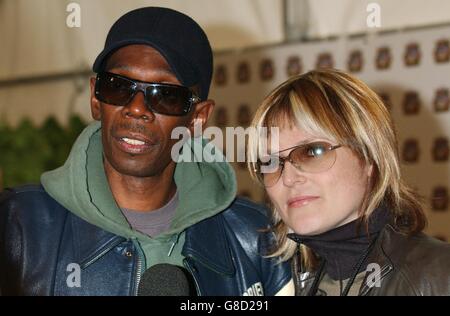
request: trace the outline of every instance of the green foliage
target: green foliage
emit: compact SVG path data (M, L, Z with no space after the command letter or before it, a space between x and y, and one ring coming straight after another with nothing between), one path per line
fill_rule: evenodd
M14 129L9 126L4 122L0 122L0 166L3 176L3 187L10 187L28 183L38 183L41 174L45 171L57 168L63 164L69 153L72 145L76 138L86 125L79 117L75 116L70 118L68 126L64 128L60 125L54 117L50 117L43 123L41 127L35 127L30 121L25 119Z

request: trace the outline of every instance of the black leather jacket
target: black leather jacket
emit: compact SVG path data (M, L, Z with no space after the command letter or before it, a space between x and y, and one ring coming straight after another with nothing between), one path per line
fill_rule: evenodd
M0 196L0 294L5 295L135 295L142 270L142 252L136 241L126 239L103 230L77 217L54 200L39 186L28 186L18 189L4 191ZM184 266L193 274L198 295L275 295L291 278L289 264L277 264L274 259L265 259L261 255L272 240L272 235L257 231L268 226L268 221L263 209L246 200L237 199L228 209L187 229L182 253L185 257ZM81 270L81 287L69 286L68 279L73 271L73 264L78 265Z
M421 296L450 295L450 244L439 241L422 233L408 237L396 231L389 223L381 232L369 256L368 264L375 263L379 269L371 269L367 271L359 291L359 295L380 296ZM317 276L315 272L306 272L299 263L299 258L295 257L292 263L296 295L301 296L307 295Z

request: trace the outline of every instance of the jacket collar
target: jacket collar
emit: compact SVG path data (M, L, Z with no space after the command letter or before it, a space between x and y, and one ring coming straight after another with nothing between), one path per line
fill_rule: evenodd
M375 264L372 270L366 272L366 274L359 292L359 295L363 296L368 294L371 289L375 286L381 284L383 278L384 278L394 269L394 265L389 255L389 249L392 249L393 235L397 234L393 226L387 224L380 234L380 235L369 258L368 263L371 264ZM373 286L369 286L369 281ZM370 276L370 280L368 279Z
M216 215L191 227L186 230L185 241L182 252L183 256L190 258L200 263L210 269L218 273L229 276L234 275L235 269L224 227L223 216ZM71 224L75 235L74 242L78 244L75 246L77 261L82 269L87 267L122 242L126 241L125 238L106 231L88 223L77 216L72 216Z
M182 252L183 256L197 261L208 268L218 273L229 276L234 275L235 269L224 227L224 222L223 217L219 214L201 222L187 229L185 237L185 243Z
M389 249L393 248L393 240L394 235L399 233L389 224L387 224L380 233L380 234L376 242L367 262L377 264L375 269L367 272L362 283L362 285L359 291L359 295L363 296L367 294L374 288L369 286L369 282L375 286L377 286L376 281L382 282L383 279L394 269L394 265L389 255ZM292 262L292 270L296 285L296 295L302 296L309 292L315 280L318 276L316 271L307 273L301 263L298 252Z

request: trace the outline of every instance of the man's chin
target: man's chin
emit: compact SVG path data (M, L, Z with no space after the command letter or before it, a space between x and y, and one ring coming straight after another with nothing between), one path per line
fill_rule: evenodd
M120 175L126 176L140 178L152 177L161 174L161 171L154 168L152 168L147 166L144 168L135 168L137 167L129 168L131 167L117 168L120 170L117 170Z
M115 168L117 172L125 176L135 177L140 178L159 176L163 174L170 164L170 161L169 163L162 165L159 163L156 165L146 163L132 164L120 165Z

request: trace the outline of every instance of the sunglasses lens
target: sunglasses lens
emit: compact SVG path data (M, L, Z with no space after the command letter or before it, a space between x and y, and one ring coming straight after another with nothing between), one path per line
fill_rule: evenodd
M192 94L191 94L190 90L184 87L168 86L163 86L151 86L147 88L146 94L147 100L147 104L151 105L152 110L158 113L168 115L184 115L188 113L190 109L191 105L190 99Z
M294 149L290 152L288 161L295 167L305 172L314 173L318 173L326 171L332 167L336 160L336 147L334 147L330 144L325 142L315 142L300 146ZM263 183L265 187L270 187L276 184L279 180L283 171L283 164L277 156L271 156L273 157L264 159L264 162L258 162L258 166L259 170L258 174L259 180Z
M263 183L265 187L271 187L277 183L281 175L283 168L277 156L273 156L269 158L263 159L264 163L260 161L258 164L259 168L259 180Z
M336 159L336 151L332 149L332 145L328 143L324 142L314 142L297 148L292 151L290 155L291 160L294 166L306 172L317 173L325 171L331 168L334 163Z
M134 80L110 73L105 72L98 74L95 89L95 93L98 100L110 104L120 106L126 106L133 98L137 91L145 92L145 102L150 110L157 113L166 115L181 116L185 115L189 112L194 101L192 101L193 93L186 87L168 84L148 83Z
M114 105L125 106L130 100L133 96L134 92L134 83L123 78L117 77L107 73L102 73L97 76L96 89L96 97L99 101Z

